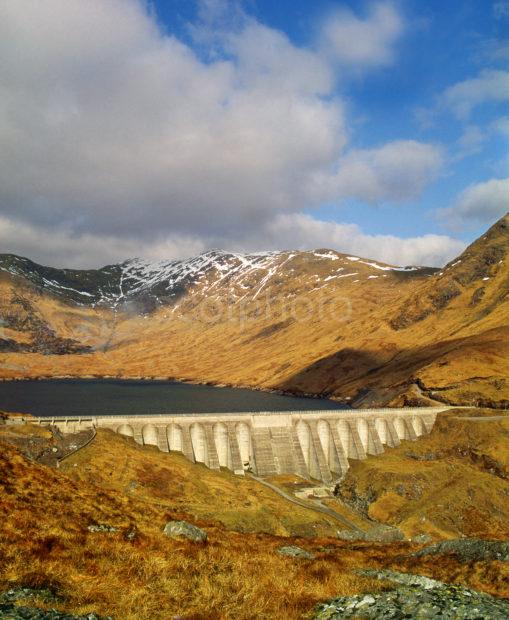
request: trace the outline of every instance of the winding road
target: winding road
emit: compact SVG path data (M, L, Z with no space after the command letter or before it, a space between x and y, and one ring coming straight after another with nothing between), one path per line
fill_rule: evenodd
M331 509L321 504L319 505L312 505L291 495L274 485L256 476L251 473L247 473L247 475L261 484L269 488L285 499L292 503L313 511L321 513L333 518L352 530L363 533L365 532L352 522L337 513Z

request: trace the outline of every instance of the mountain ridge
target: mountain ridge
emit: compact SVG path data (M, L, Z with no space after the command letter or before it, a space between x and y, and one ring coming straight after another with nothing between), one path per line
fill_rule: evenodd
M382 262L349 255L321 248L316 250L302 251L285 250L249 253L242 253L219 250L211 250L186 259L151 261L139 258L128 259L120 263L108 265L97 269L75 269L57 268L40 265L24 257L12 254L0 254L0 271L26 279L39 288L68 300L85 305L93 305L100 304L114 306L123 298L136 297L137 293L152 292L156 298L158 292L164 295L166 303L177 297L182 288L195 285L211 271L215 270L232 278L242 276L252 271L269 271L297 256L308 256L328 260L348 260L372 267L382 271L432 271L433 268L412 266L404 267L393 266Z
M221 385L231 385L327 396L347 402L372 405L449 403L507 407L509 403L509 261L509 216L505 216L460 256L440 270L432 268L399 268L329 250L301 252L278 252L244 255L212 252L184 261L185 268L176 269L174 260L155 264L138 260L126 261L121 274L118 266L104 267L92 296L99 290L110 292L106 303L98 303L85 295L86 303L73 301L67 289L51 287L47 282L0 270L0 316L4 322L0 376L4 378L72 376L167 378ZM59 285L70 285L68 269L59 281L51 274L40 276ZM90 288L91 271L77 272ZM122 282L117 289L111 282Z

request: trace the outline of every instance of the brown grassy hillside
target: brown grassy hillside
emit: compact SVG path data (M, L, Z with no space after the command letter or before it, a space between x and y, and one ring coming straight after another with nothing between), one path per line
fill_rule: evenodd
M419 546L408 543L351 543L323 537L283 538L266 533L234 531L242 527L245 514L250 513L250 525L282 531L302 526L306 529L315 517L307 515L255 483L226 473L209 472L182 459L135 446L130 440L100 432L92 444L70 459L57 470L28 461L11 445L0 442L0 555L0 590L18 586L49 588L61 597L58 608L83 613L93 611L125 620L166 619L177 615L188 620L211 618L308 618L315 604L332 596L380 589L383 584L358 576L354 571L362 566L400 568L463 584L500 596L509 596L507 563L482 561L462 564L453 556L426 558L406 557ZM205 528L210 538L204 546L169 539L161 533L168 518L184 518ZM277 555L278 546L295 543L315 553L315 560L299 560ZM117 532L89 532L88 525L105 524L118 528ZM260 508L266 512L261 522L257 521ZM407 444L413 450L420 444Z
M222 275L213 272L177 299L147 314L77 305L47 294L19 277L1 276L0 314L8 319L0 351L0 372L3 377L66 376L101 376L178 378L198 382L254 386L327 395L368 405L381 403L404 404L439 400L455 404L506 406L509 402L509 216L505 216L456 260L437 273L429 270L391 271L386 266L333 253L287 253L278 258L274 273L252 273L239 288Z
M351 467L339 490L339 497L372 519L400 528L409 537L426 532L435 537L474 537L509 539L509 416L502 411L486 410L453 410L439 415L431 434L414 443L404 442L397 448L387 450L384 454L361 461L351 461Z

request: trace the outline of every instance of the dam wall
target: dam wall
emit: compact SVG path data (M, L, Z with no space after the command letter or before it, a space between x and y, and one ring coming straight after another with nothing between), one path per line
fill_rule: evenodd
M281 412L258 412L211 414L197 414L36 418L39 425L55 425L64 433L73 433L87 428L108 429L125 436L132 437L138 444L153 446L164 452L180 452L192 462L201 463L212 469L227 468L240 476L249 471L261 477L282 474L293 474L330 484L345 474L349 467L349 459L364 459L369 455L379 455L387 448L398 446L403 439L413 441L431 432L438 413L449 408L420 408Z

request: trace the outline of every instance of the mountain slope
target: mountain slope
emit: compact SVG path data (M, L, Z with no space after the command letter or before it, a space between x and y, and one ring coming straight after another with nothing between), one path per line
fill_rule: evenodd
M509 215L499 221L482 237L475 242L458 258L451 262L431 280L421 285L401 305L399 312L390 323L396 329L403 329L427 318L447 308L455 310L463 306L470 321L474 323L501 309L509 301L509 268L508 264L509 246Z
M0 592L31 588L58 596L47 605L85 616L93 612L125 620L183 618L309 618L315 604L333 596L377 591L385 585L357 574L359 567L392 568L464 585L501 597L508 595L509 564L494 560L463 562L453 554L414 556L420 545L408 542L384 543L341 541L336 536L337 524L292 504L250 478L241 478L227 471L216 472L191 463L176 453L164 454L116 434L100 430L93 442L61 463L57 470L25 458L12 444L23 447L45 434L48 445L55 443L47 429L20 425L0 427L0 557ZM348 495L354 491L367 498L368 510L384 521L400 521L410 535L430 532L435 539L470 532L499 539L508 538L503 499L509 483L492 472L483 471L482 463L469 463L469 455L439 456L436 461L412 460L403 444L391 461L382 456L358 462ZM208 544L169 539L162 534L166 522L171 519L190 521L208 531ZM456 505L450 520L441 515L440 506L459 499L467 503L472 494L478 504L463 517L463 504ZM294 544L315 554L312 561L279 555L278 548ZM492 452L497 424L474 435L476 447L487 439ZM437 485L439 475L446 475L447 484ZM410 445L413 451L423 451L420 442ZM97 525L108 526L115 531L97 531ZM426 442L440 442L434 431ZM500 455L507 444L506 438L500 444ZM364 490L371 482L376 493ZM453 433L457 442L466 435ZM43 604L29 600L30 607Z
M270 252L245 255L214 250L189 259L153 263L139 259L128 260L121 264L108 266L97 270L68 270L41 266L25 258L7 254L0 255L0 271L29 284L35 291L84 306L117 308L125 310L131 301L139 304L138 311L143 313L143 301L152 310L158 306L173 304L178 298L197 289L203 294L213 293L216 289L223 292L226 286L233 302L246 296L246 290L255 299L267 286L278 285L285 278L298 278L311 280L315 286L339 278L359 275L359 266L365 273L367 265L372 275L381 272L411 272L428 273L434 270L413 267L399 268L340 254L330 250L320 250L308 252Z
M103 376L172 378L328 395L364 405L419 403L441 400L457 404L506 405L509 400L509 297L509 217L504 217L445 269L398 268L328 250L305 252L279 252L244 255L214 251L192 259L152 264L136 260L94 271L47 270L25 260L8 256L0 257L0 313L4 322L2 372L3 377L32 376ZM45 346L41 324L66 346Z

